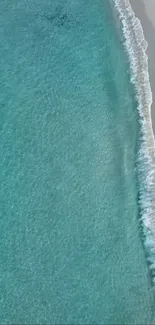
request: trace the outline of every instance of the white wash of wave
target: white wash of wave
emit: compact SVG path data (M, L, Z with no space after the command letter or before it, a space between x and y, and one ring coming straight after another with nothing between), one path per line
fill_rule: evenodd
M129 0L115 0L115 6L119 15L123 31L125 42L125 48L129 57L131 77L131 81L134 85L136 92L136 98L138 105L138 111L140 116L141 130L141 146L138 155L138 166L137 170L139 183L139 200L144 238L144 244L147 255L147 260L149 264L151 272L153 285L155 285L155 142L152 127L151 114L152 94L149 80L148 65L148 58L146 53L147 43L145 39L140 21L135 15L130 4Z

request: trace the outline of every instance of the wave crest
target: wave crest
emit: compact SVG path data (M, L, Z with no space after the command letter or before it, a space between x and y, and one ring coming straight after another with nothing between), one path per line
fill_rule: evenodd
M129 0L115 0L115 6L120 18L124 36L125 43L125 47L130 63L131 77L131 81L133 84L136 91L136 99L138 104L137 106L140 118L141 132L141 142L140 149L138 153L138 165L137 172L139 184L139 201L141 216L141 221L143 229L144 243L147 255L147 261L149 265L152 277L153 284L155 285L155 142L152 128L151 113L152 95L149 78L148 67L148 59L146 51L148 45L145 39L142 27L139 19L136 17Z

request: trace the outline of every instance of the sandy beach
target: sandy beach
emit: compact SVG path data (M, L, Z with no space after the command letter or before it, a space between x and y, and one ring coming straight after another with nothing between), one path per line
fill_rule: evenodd
M152 117L152 123L154 135L155 135L155 20L154 16L155 10L155 1L153 0L130 0L133 10L134 10L136 15L141 21L145 37L148 43L148 47L147 51L149 67L149 72L151 87L152 92L153 96L153 100L151 113Z

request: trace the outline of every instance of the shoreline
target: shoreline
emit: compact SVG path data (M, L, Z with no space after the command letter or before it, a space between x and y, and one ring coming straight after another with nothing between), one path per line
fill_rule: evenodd
M119 15L122 25L122 29L124 36L124 43L129 59L131 77L129 81L134 85L140 124L141 133L139 142L140 146L137 155L138 202L140 214L139 215L143 230L143 239L146 256L146 258L150 272L153 287L155 287L155 206L154 202L155 190L155 143L154 139L155 129L155 114L154 103L152 106L153 98L153 94L155 94L155 85L153 63L155 48L153 51L151 41L155 36L155 31L152 26L151 30L153 34L150 34L150 29L152 25L146 15L144 3L139 0L138 4L133 2L135 0L115 0L116 9L118 10ZM143 32L144 25L145 21L145 29Z
M148 0L140 0L136 1L134 0L130 0L131 5L134 12L135 12L135 16L139 18L143 29L144 35L148 44L148 49L147 47L146 53L148 57L148 64L149 76L152 94L152 97L153 101L151 107L151 115L153 132L154 136L155 134L155 45L154 47L155 41L155 23L154 16L153 12L155 12L155 4L154 0L152 2L152 0L148 2Z

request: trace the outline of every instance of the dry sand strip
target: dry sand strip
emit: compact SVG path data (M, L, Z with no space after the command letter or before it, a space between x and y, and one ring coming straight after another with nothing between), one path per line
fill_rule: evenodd
M147 51L149 68L149 72L151 87L152 92L153 96L153 101L151 114L152 116L152 123L154 135L155 135L155 0L130 0L130 2L134 11L136 15L140 20L142 25L145 37L148 43L148 47Z

